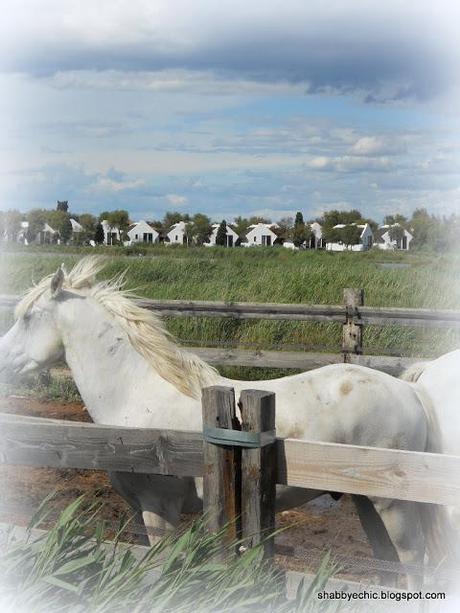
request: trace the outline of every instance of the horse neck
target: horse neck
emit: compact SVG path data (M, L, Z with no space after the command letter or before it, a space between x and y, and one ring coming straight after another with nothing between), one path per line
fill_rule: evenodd
M59 309L58 324L61 331L66 360L79 391L90 415L95 422L116 425L160 427L169 427L168 417L165 413L165 408L184 409L197 403L178 391L173 385L163 379L143 357L133 347L127 336L113 316L101 305L91 298L75 298L64 301Z

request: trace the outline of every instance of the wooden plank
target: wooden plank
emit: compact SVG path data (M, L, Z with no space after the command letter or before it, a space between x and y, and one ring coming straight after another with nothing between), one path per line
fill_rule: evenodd
M224 317L244 319L266 319L327 322L332 321L343 323L345 316L345 311L343 305L327 305L231 302L205 301L163 300L140 299L137 304L147 309L156 311L163 315L178 317L183 316ZM368 306L360 309L363 324L374 325L384 325L393 324L409 326L432 326L455 327L460 325L460 311L452 310L441 310L389 307L372 307ZM20 297L9 295L0 295L0 307L12 308Z
M238 521L240 517L241 503L239 492L239 480L241 468L241 450L231 446L214 444L204 440L203 445L203 511L207 525L211 532L218 533L224 531L224 542L229 545L237 541L239 529ZM232 430L237 427L234 389L230 387L218 386L212 386L202 389L203 427L220 428ZM217 558L224 558L226 554L225 550L217 553Z
M363 354L363 323L359 316L360 309L364 304L364 289L344 288L344 303L346 310L346 320L342 328L342 351L344 354L344 360L346 363L349 354Z
M0 463L67 468L110 470L183 476L202 476L202 437L201 433L106 426L93 424L6 414L0 414Z
M332 364L343 362L343 354L305 352L297 351L274 351L235 349L217 348L187 347L188 351L194 353L210 364L229 366L234 365L254 367L281 368L287 369L291 368L306 371ZM383 371L394 376L398 376L406 369L415 363L426 361L429 358L412 358L388 356L354 355L348 355L348 362Z
M308 371L331 364L343 363L343 354L305 352L299 351L273 351L224 348L190 347L186 346L187 350L197 355L207 362L214 365L233 366L232 365L266 368L298 369L304 371ZM394 376L398 376L411 365L435 358L414 358L394 356L350 355L347 360L350 363L356 364L385 372ZM52 376L63 377L71 377L71 371L67 368L51 369Z
M288 439L282 441L278 438L277 482L294 486L388 498L449 505L460 505L460 457L447 455L318 442L313 442Z
M402 372L414 364L429 361L429 358L411 358L405 357L383 356L361 355L355 355L349 354L347 357L347 363L354 364L381 371L396 377L400 376Z
M246 546L253 547L263 542L265 557L274 557L274 538L270 536L275 532L276 467L276 451L273 443L257 448L243 448L241 463L241 500L242 536ZM275 430L275 394L266 391L250 390L243 390L240 399L240 403L243 431L261 433Z
M151 430L103 426L43 418L21 417L16 415L0 414L0 463L55 467L129 471L145 473L172 474L179 476L203 476L202 433ZM456 456L304 441L291 439L277 439L277 483L301 487L399 499L452 505L460 504L460 457Z

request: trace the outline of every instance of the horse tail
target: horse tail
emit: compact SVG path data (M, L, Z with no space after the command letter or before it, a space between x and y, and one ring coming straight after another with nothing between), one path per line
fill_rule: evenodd
M405 370L400 377L400 379L409 382L413 383L417 381L425 369L427 365L425 362L417 362Z
M422 529L424 533L426 552L430 565L437 567L443 566L447 563L457 562L460 550L460 543L448 512L445 506L431 503L420 503L420 514ZM419 386L413 384L413 388L419 399L423 408L426 419L427 429L427 435L425 451L431 453L443 453L443 447L442 434L432 401L428 394Z

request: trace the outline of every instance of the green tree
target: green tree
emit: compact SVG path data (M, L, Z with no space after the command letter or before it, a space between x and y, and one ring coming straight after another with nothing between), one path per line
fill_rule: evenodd
M82 213L84 214L79 215L78 220L81 225L82 225L83 229L88 231L92 231L94 232L96 225L97 221L95 216L91 214L87 213Z
M56 209L57 211L61 211L67 213L69 208L68 201L57 201L57 205Z
M271 222L271 220L267 218L265 218L261 216L251 216L248 221L249 223L249 225L255 225L259 223L270 224Z
M389 215L385 216L384 220L384 224L390 226L398 223L399 224L405 228L407 227L408 221L407 217L403 215L398 213L399 214Z
M223 220L220 224L217 231L216 238L216 245L223 246L227 246L227 225L225 220Z
M15 240L21 228L21 223L23 216L19 211L11 209L7 211L2 213L1 218L1 233L5 239L11 241Z
M96 231L97 220L95 216L88 213L80 214L76 220L80 223L83 229L79 232L75 232L73 236L73 241L78 244L85 244L94 239L95 229Z
M359 244L362 231L357 225L349 224L339 230L339 235L342 242L347 247L354 245Z
M399 248L405 235L405 231L403 227L396 223L392 225L391 225L388 231L389 233L390 240L396 242L396 243L398 247Z
M70 216L66 216L65 220L63 222L58 231L59 231L60 239L66 244L69 242L72 237L73 231L73 229L72 224L70 220Z
M130 224L129 217L129 213L125 210L115 210L108 213L107 220L109 227L114 230L118 228L121 241L126 240L127 236L127 232Z
M190 236L192 236L197 245L201 245L208 240L212 230L210 218L206 214L198 213L193 216L190 226Z
M284 217L279 220L277 224L278 226L277 228L273 228L273 230L280 240L283 242L287 240L292 240L293 236L293 232L294 228L293 229L294 222L292 217Z
M104 230L102 224L99 222L96 226L94 236L94 242L97 244L103 244L104 242L105 235L104 234Z
M354 209L347 211L341 211L334 209L335 210L328 211L324 213L321 222L323 226L332 227L338 224L344 224L359 223L363 221L362 214L358 210Z
M238 235L239 239L241 239L244 237L248 230L250 223L249 219L239 216L237 217L236 217L234 221L233 228Z
M342 241L342 237L340 229L336 228L332 226L325 226L322 233L323 239L326 243L338 243Z
M293 234L293 241L296 247L300 247L307 239L307 234L306 227L304 221L302 212L297 212L294 223Z
M411 245L418 248L434 248L437 242L439 231L437 219L429 214L426 208L418 208L413 213L410 223L411 228L413 228L413 232L414 238Z
M42 209L33 209L27 213L27 220L29 224L26 237L28 242L31 242L35 240L40 232L42 231L44 226L47 222L49 211Z
M190 215L186 214L176 211L167 211L164 216L162 223L163 229L165 233L169 232L171 226L181 221L190 221Z

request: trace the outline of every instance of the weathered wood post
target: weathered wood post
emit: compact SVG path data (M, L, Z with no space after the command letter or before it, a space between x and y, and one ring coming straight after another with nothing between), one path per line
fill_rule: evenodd
M243 537L245 547L253 547L263 542L265 556L273 556L274 542L267 537L274 532L275 523L276 473L275 393L256 390L245 390L241 392L240 404L242 419L241 426L236 417L234 389L229 387L213 386L202 390L203 428L203 502L205 517L209 531L216 533L225 529L223 541L224 548L217 558L224 559L229 552L225 547Z
M237 427L234 389L230 387L217 386L202 389L203 433L203 510L209 530L216 533L227 527L224 540L226 544L233 542L239 537L237 523L241 514L240 489L238 481L241 468L241 449L234 447L230 441L226 446L222 440L222 429L228 432Z
M252 547L264 542L265 557L272 557L274 553L274 538L267 538L275 530L276 469L275 430L275 394L270 392L255 390L243 390L240 399L240 405L242 417L242 431L254 434L252 446L242 447L241 477L242 537L246 546Z
M359 355L363 353L363 325L359 311L359 307L364 306L364 289L344 288L344 303L346 310L346 320L343 326L343 332L342 351L344 355L344 362L350 361L350 354L357 354Z

